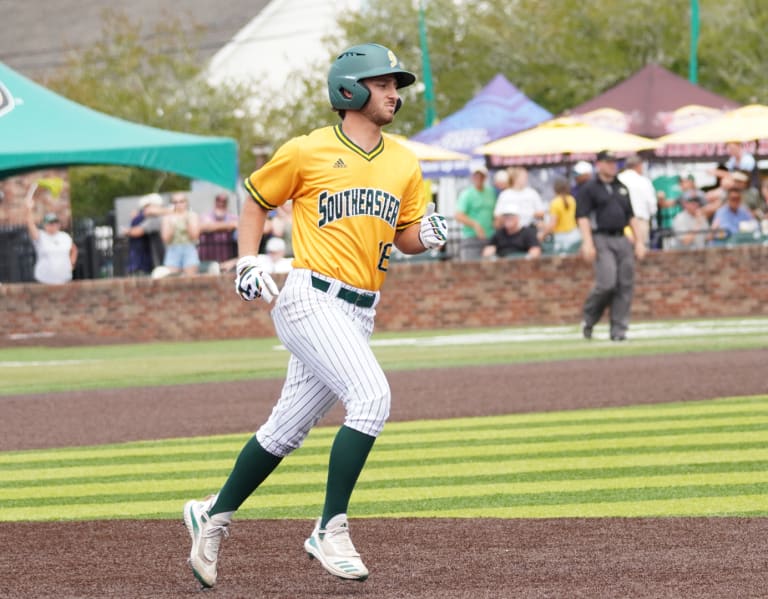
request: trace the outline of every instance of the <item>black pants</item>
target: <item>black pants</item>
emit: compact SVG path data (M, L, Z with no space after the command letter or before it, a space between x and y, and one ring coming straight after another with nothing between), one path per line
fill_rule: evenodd
M583 310L584 323L588 327L592 327L600 320L606 308L610 308L610 336L624 336L629 326L630 312L634 286L635 259L631 241L625 236L611 236L598 233L593 235L596 252L595 271L595 284L585 302Z

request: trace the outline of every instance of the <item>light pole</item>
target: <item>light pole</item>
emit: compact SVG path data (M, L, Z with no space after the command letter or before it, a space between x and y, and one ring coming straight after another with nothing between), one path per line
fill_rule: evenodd
M428 46L424 4L426 0L419 0L419 27L420 43L422 54L422 64L425 100L425 128L431 127L436 119L436 113L434 91Z
M690 47L689 70L689 81L696 85L698 78L697 73L698 66L697 61L697 53L699 33L699 4L698 0L690 0Z

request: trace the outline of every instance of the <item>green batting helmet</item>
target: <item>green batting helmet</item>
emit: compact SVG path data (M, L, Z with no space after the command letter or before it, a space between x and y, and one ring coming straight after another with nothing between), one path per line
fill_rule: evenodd
M381 45L373 43L367 43L348 48L339 55L331 66L328 76L328 89L330 102L333 108L339 110L361 110L370 97L370 92L365 85L361 83L362 79L392 74L396 77L397 87L401 88L413 84L416 79L414 74L403 69L401 63L391 50ZM344 90L350 93L350 97L344 96Z

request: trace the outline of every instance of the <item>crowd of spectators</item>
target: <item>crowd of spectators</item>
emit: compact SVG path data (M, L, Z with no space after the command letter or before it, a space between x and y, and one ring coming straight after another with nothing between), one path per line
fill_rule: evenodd
M709 170L697 172L699 180L708 179L708 185L698 185L695 174L684 172L650 177L644 159L636 154L619 161L618 179L628 190L639 234L648 249L694 249L756 239L768 234L768 177L761 179L753 156L736 143L728 145L729 159ZM489 172L485 167L475 167L471 174L471 183L460 192L457 199L455 218L461 225L459 258L463 260L498 257L536 257L543 254L567 254L578 252L581 239L575 216L580 188L596 176L593 163L579 160L563 175L555 175L548 192L540 192L530 185L528 169L517 166ZM534 237L538 250L531 251L530 242ZM632 238L636 234L627 226L626 235Z
M120 235L128 240L127 274L134 276L150 275L155 278L177 275L215 274L233 271L237 260L237 231L239 216L230 208L231 196L226 193L219 193L214 196L210 210L199 214L190 208L189 195L184 192L172 193L168 205L160 194L152 193L140 198L130 220L130 225L120 230ZM270 212L261 250L264 263L270 266L272 272L287 272L290 268L292 252L290 243L291 213L290 207Z
M617 178L628 190L639 233L648 249L696 249L768 237L768 177L761 178L754 157L739 144L728 144L728 159L707 172L666 174L651 179L641 156L629 156L620 161ZM482 165L472 169L469 184L458 194L454 219L461 225L457 257L461 260L493 259L500 257L536 258L545 254L569 254L579 252L581 237L576 216L580 188L596 177L594 165L582 159L555 177L547 190L538 191L530 182L528 169L518 166L490 171ZM152 193L139 198L128 225L116 234L127 243L126 273L132 276L190 275L233 271L237 258L237 238L238 214L233 210L234 196L224 192L213 195L210 208L198 214L190 208L188 193L173 193L168 204L160 194ZM30 187L26 203L27 231L36 253L35 280L45 283L62 283L71 280L78 250L62 223L60 213L40 211L42 190ZM290 270L292 217L290 201L270 213L260 251L270 273ZM627 227L626 234L633 238L634 232ZM706 186L696 183L706 178Z

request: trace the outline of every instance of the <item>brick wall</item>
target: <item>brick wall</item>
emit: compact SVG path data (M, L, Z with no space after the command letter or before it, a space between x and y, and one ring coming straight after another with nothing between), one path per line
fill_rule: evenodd
M265 303L245 303L235 296L231 275L162 279L132 278L79 281L63 286L52 287L33 284L0 285L0 345L12 345L25 336L42 337L39 343L71 342L76 343L208 339L274 336L274 331ZM472 263L450 262L422 262L391 265L377 317L377 331L521 325L579 323L582 302L592 283L592 270L576 256L545 258L537 261L511 260ZM636 320L755 315L768 315L768 246L741 246L732 248L685 252L654 252L638 267L633 315Z

